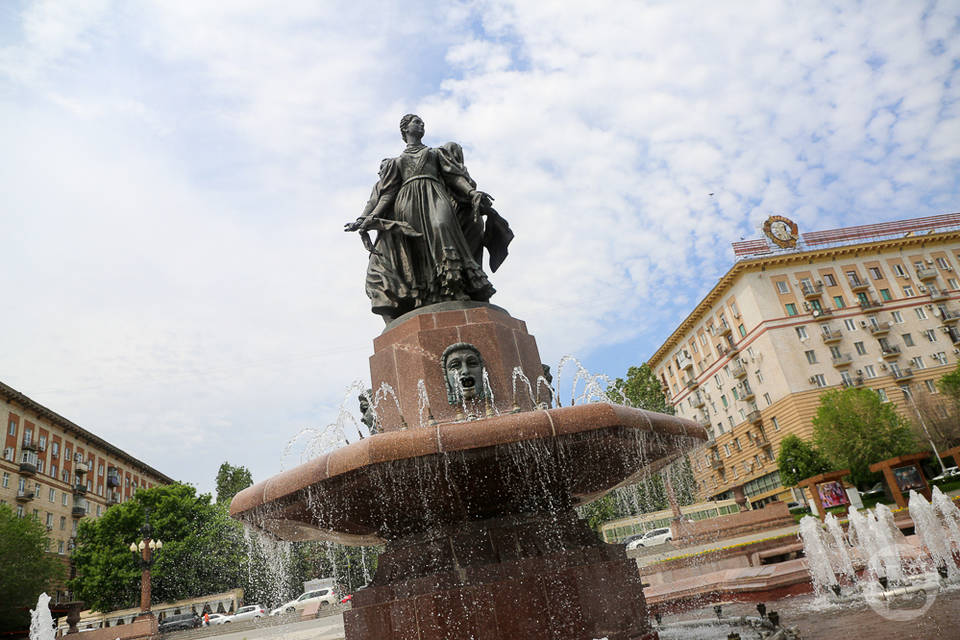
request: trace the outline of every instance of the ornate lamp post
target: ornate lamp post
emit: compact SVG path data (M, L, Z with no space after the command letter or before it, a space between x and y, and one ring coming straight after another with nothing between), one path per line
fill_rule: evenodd
M146 509L145 522L141 530L142 539L138 542L131 542L129 549L133 555L134 562L138 564L141 569L141 616L152 615L150 610L151 600L151 580L150 569L154 563L153 552L161 550L163 543L159 540L151 539L152 528L149 522L149 509Z

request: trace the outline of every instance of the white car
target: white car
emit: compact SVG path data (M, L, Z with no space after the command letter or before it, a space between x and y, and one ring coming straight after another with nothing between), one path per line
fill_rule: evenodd
M207 615L207 619L204 623L204 626L211 626L220 625L225 623L230 622L230 618L224 614L216 613L212 613Z
M325 609L339 603L339 599L333 588L323 588L304 593L296 599L286 603L274 609L270 613L271 616L275 616L303 611L309 605L315 603L319 603L319 609Z
M257 620L267 615L267 610L259 604L240 607L237 611L228 621L238 622L248 620Z
M942 473L930 479L933 482L938 482L955 478L960 476L960 469L956 466L952 466L950 467L946 467L945 473Z
M626 549L631 550L640 547L649 547L659 545L673 539L669 528L659 528L648 531L641 537L634 540L627 544Z

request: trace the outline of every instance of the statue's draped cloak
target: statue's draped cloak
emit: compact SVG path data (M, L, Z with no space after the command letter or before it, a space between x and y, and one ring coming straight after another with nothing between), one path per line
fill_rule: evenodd
M462 150L456 143L448 143L440 147L410 146L398 157L385 160L381 165L379 180L364 211L368 213L385 197L392 200L392 207L380 213L381 218L405 222L423 236L417 237L395 231L379 231L375 252L370 255L365 286L374 313L394 317L421 306L449 300L488 301L495 291L481 267L483 246L488 247L493 272L502 263L513 235L506 221L492 209L486 209L487 221L474 216L468 190L476 188L463 163Z

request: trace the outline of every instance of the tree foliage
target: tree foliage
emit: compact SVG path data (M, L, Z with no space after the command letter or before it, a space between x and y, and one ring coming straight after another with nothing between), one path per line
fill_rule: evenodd
M217 503L229 505L230 502L236 494L253 484L252 475L249 469L243 466L233 466L225 461L219 468L216 479Z
M0 633L27 629L30 623L29 608L35 607L39 594L50 589L51 583L61 577L64 566L56 557L46 552L48 541L46 529L35 517L17 517L8 505L0 503Z
M950 397L943 394L932 394L922 390L913 392L909 409L907 413L915 423L915 432L920 442L927 442L927 433L939 449L948 449L960 444L960 405Z
M802 480L834 469L834 467L823 452L812 443L804 440L792 434L785 437L781 443L777 463L781 480L784 486L793 486Z
M813 420L814 430L814 442L838 469L850 468L853 483L862 485L875 480L876 474L869 472L869 465L878 461L914 452L916 445L915 437L908 421L897 414L892 403L884 403L873 390L859 388L826 391L821 397L821 404Z
M72 556L77 568L77 577L70 581L70 589L93 609L104 611L133 606L139 601L140 571L128 548L131 542L140 540L146 509L150 510L152 537L163 541L163 549L157 554L152 571L154 601L170 601L225 591L245 584L247 556L241 525L230 518L222 505L212 504L208 494L197 495L193 487L181 483L139 490L132 499L108 509L101 518L82 520L78 529L77 544Z
M672 415L675 413L673 407L668 403L666 393L660 381L648 364L644 363L638 367L632 366L628 368L626 380L618 377L607 391L607 395L612 401L644 409Z

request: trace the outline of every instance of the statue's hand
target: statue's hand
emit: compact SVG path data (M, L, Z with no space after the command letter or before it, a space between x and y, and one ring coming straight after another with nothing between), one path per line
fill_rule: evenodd
M471 195L471 200L472 206L475 212L481 212L492 207L493 197L482 191L474 190Z
M350 232L361 231L366 229L368 225L368 220L362 217L360 217L354 221L344 225L344 232Z

